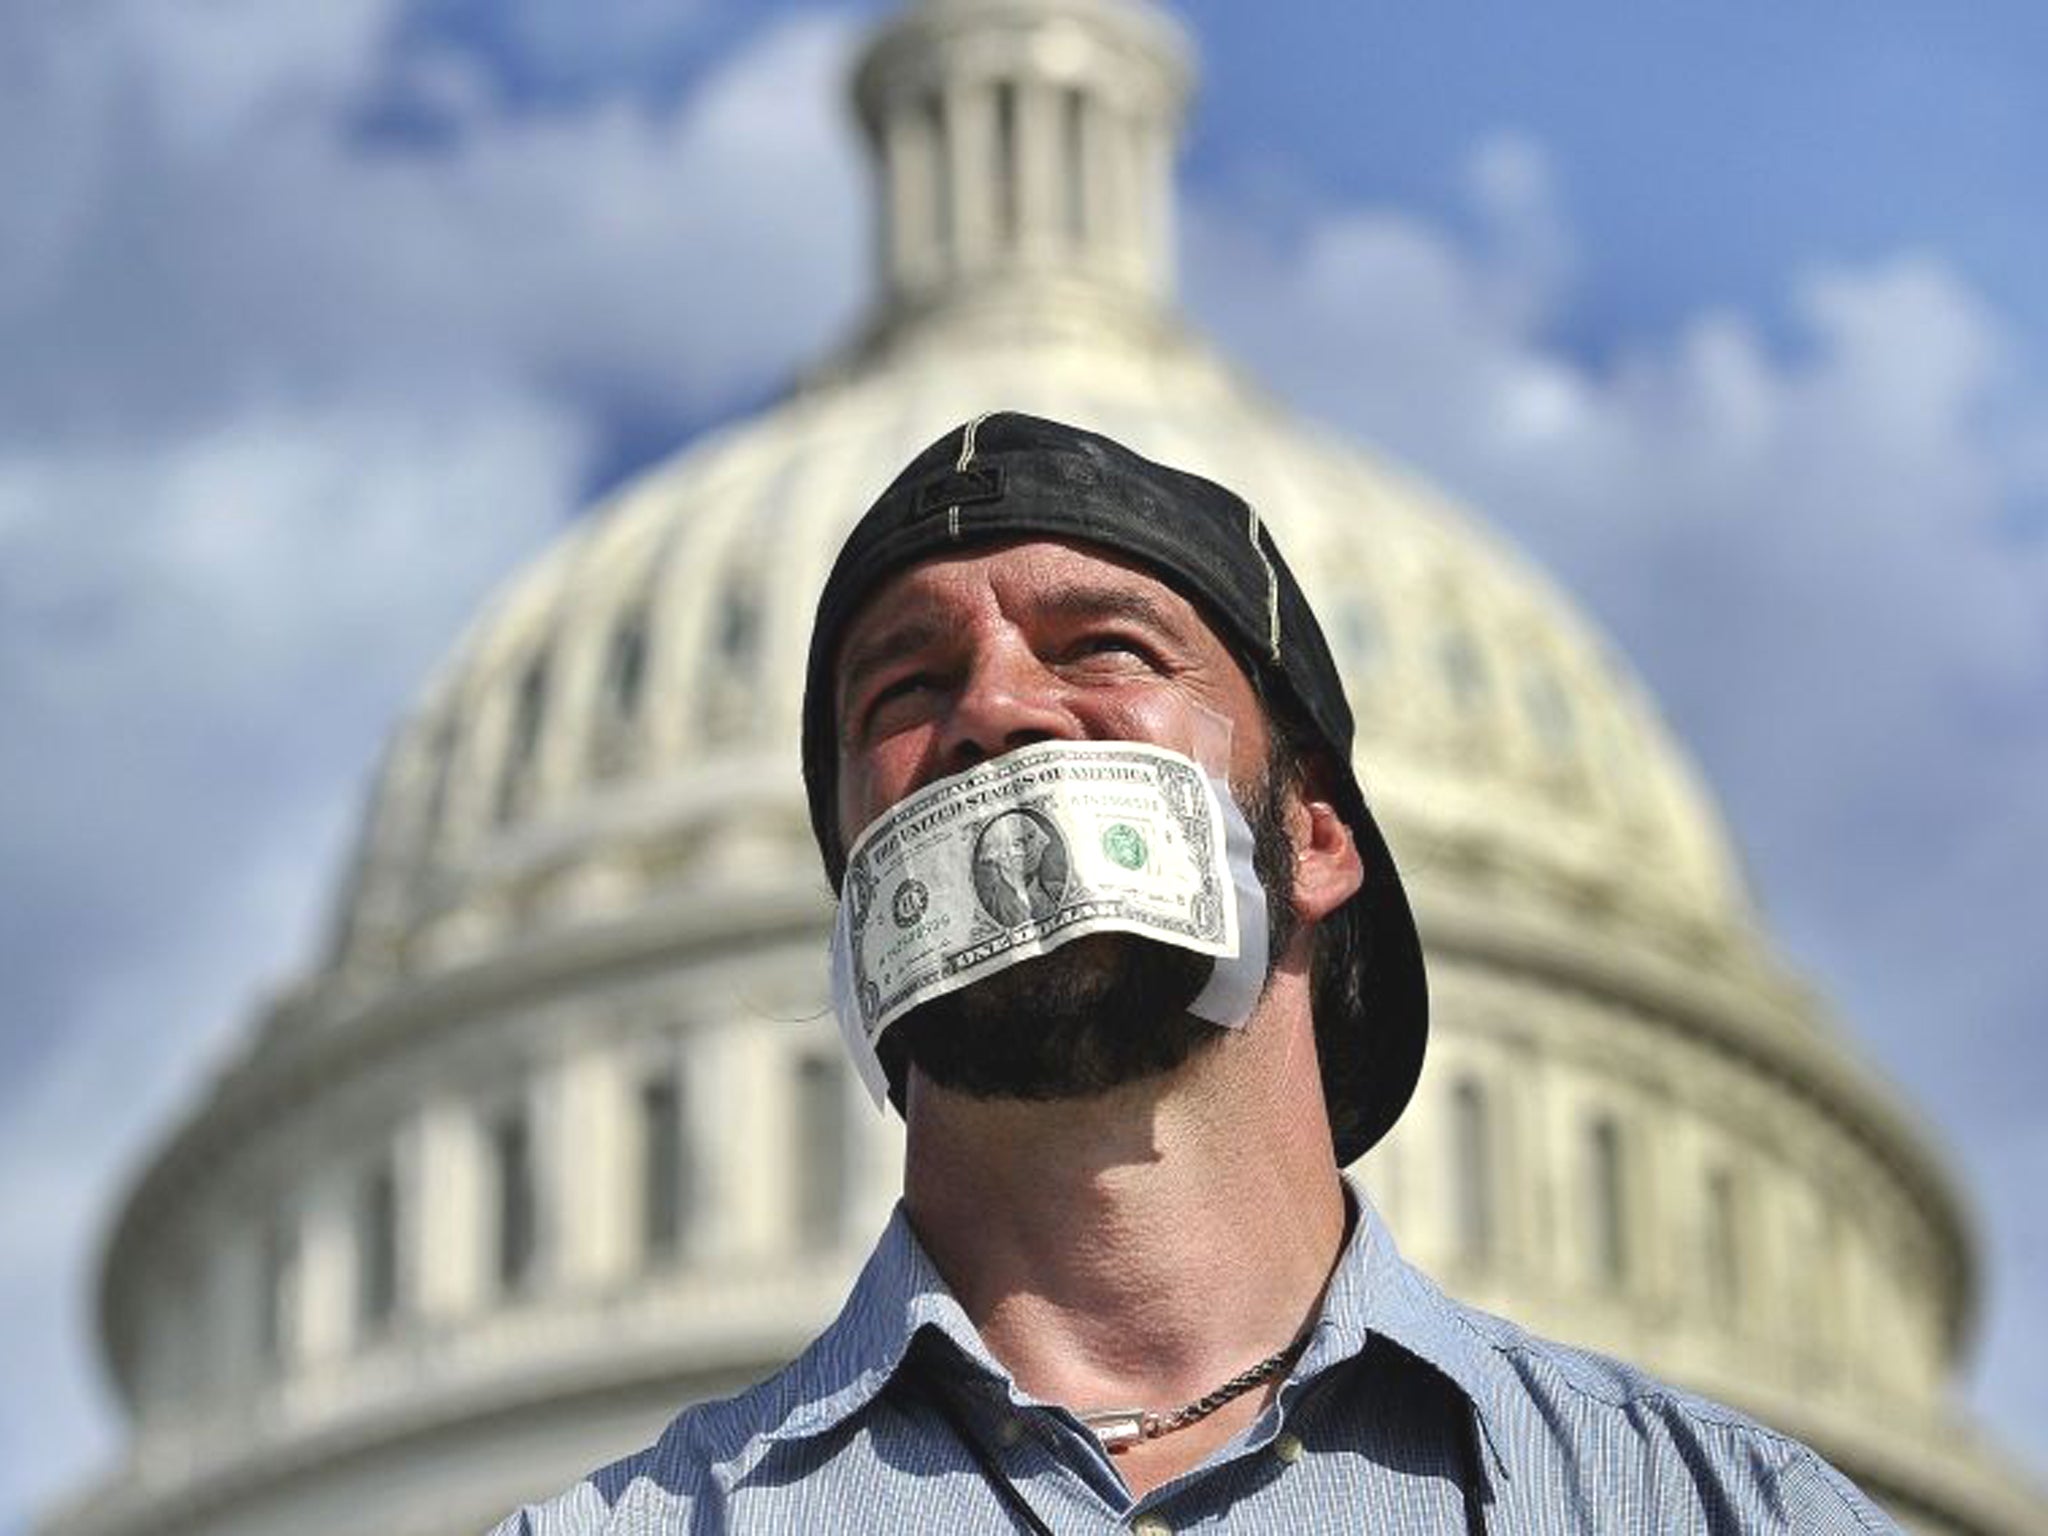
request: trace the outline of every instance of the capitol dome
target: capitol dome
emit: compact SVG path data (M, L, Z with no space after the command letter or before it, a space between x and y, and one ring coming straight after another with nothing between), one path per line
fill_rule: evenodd
M101 1331L134 1431L123 1465L52 1520L52 1533L351 1531L454 1536L647 1441L680 1404L754 1381L796 1351L837 1305L894 1199L901 1128L869 1110L826 1018L824 944L832 906L811 840L796 751L804 658L815 597L845 530L913 452L981 410L1009 408L1083 424L1239 490L1263 513L1326 627L1357 713L1359 775L1408 877L1429 954L1436 1029L1421 1089L1401 1127L1358 1168L1409 1253L1460 1294L1538 1330L1628 1357L1814 1443L1918 1532L2020 1533L2048 1514L1950 1401L1976 1304L1974 1241L1960 1195L1920 1128L1771 947L1712 798L1640 683L1571 602L1518 550L1403 469L1293 420L1188 331L1173 302L1171 159L1193 71L1188 39L1141 0L925 0L886 23L865 51L854 93L877 171L880 292L860 333L767 413L705 439L620 490L491 601L392 739L380 768L327 952L166 1141L121 1208L103 1271Z

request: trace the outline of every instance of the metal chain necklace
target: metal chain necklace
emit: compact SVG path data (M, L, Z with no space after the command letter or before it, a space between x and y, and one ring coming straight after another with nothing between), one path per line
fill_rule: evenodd
M1107 1452L1117 1453L1192 1425L1235 1399L1281 1373L1306 1341L1298 1338L1266 1358L1219 1385L1209 1393L1171 1412L1161 1413L1139 1408L1118 1408L1097 1410L1076 1414L1080 1422L1098 1436Z

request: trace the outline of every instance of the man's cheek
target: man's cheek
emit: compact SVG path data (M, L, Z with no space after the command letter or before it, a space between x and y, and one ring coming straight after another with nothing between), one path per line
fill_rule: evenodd
M1237 731L1230 717L1179 689L1157 687L1138 691L1120 702L1117 721L1119 738L1162 746L1189 756L1209 771L1234 783L1245 766L1256 768L1263 762L1253 752L1256 742L1237 743ZM1249 754L1246 763L1239 762L1240 751Z
M871 822L917 786L917 745L902 738L895 738L875 751L842 761L837 805L842 845L849 846Z
M871 775L865 767L842 763L838 780L837 813L841 850L849 849L873 814L869 807L871 796Z

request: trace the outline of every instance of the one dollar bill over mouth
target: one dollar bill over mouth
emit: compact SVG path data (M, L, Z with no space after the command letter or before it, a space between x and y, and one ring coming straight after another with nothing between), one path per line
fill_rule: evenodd
M1108 931L1144 935L1216 958L1237 956L1240 940L1238 901L1228 860L1228 826L1214 785L1200 766L1174 751L1134 742L1060 742L1029 746L928 786L893 807L863 832L849 854L834 942L835 991L850 1043L857 1024L865 1069L875 1040L895 1020L919 1004L1081 937Z

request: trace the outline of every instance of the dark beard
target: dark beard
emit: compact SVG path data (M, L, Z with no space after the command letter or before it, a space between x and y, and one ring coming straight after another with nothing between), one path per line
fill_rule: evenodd
M1210 978L1212 958L1136 936L1109 934L1081 939L918 1007L894 1025L878 1040L878 1052L892 1080L900 1085L906 1057L937 1085L976 1098L1039 1101L1092 1097L1150 1077L1173 1072L1221 1040L1224 1030L1185 1011ZM1270 762L1254 793L1241 799L1254 834L1255 868L1268 897L1268 970L1293 935L1292 860L1276 785L1288 777Z

